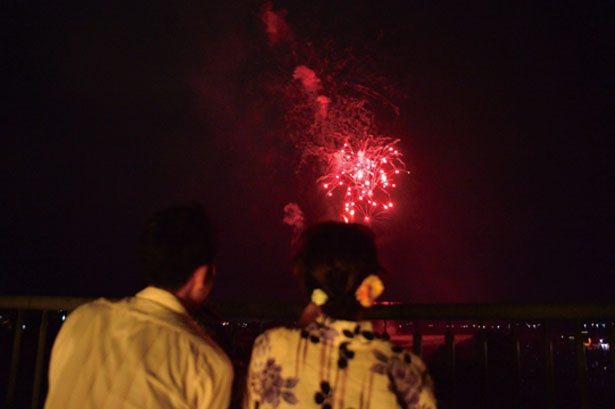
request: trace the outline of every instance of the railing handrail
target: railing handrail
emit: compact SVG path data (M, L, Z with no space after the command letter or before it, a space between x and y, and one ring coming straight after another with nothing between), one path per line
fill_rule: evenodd
M414 318L424 320L449 319L453 320L474 319L497 320L517 320L521 319L542 320L551 320L564 319L568 320L583 319L597 319L610 320L615 319L615 304L575 304L571 303L533 304L498 303L436 303L432 304L418 303L404 303L386 302L375 306L365 312L365 318L382 319L395 319L406 320ZM296 318L302 309L302 305L298 304L276 303L250 303L216 302L209 305L211 309L224 317L265 318ZM0 309L47 310L63 310L70 311L82 304L95 299L95 297L61 297L39 296L0 296Z
M581 319L615 319L615 304L528 304L496 303L447 303L445 304L398 304L378 305L368 311L368 316L390 319L408 319L412 317L423 320L444 318L454 320L473 319L477 318L491 320L518 320L522 319L539 320L553 320L564 319L568 320Z
M82 304L95 299L91 297L64 297L42 296L0 296L0 309L40 310L46 310L50 311L57 310L73 310Z

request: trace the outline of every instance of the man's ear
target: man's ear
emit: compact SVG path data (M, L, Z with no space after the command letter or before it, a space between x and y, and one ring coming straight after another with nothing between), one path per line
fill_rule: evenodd
M191 314L202 305L209 294L211 286L207 281L209 275L211 271L210 267L206 265L202 265L195 269L188 280L181 288L174 292L176 296Z
M191 280L193 281L194 285L195 288L199 289L205 285L207 279L210 272L210 267L206 265L202 265L194 270Z

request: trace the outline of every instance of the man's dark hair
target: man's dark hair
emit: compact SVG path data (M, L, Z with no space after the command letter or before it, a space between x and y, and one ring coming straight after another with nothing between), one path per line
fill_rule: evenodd
M139 243L139 256L142 270L147 279L149 284L173 291L178 289L187 282L194 270L203 265L214 265L218 246L216 229L203 206L197 203L190 204L173 206L158 212L145 222L141 231Z
M320 288L328 294L328 300L321 308L329 316L339 319L356 319L361 307L355 296L355 291L364 279L371 274L378 274L383 271L378 258L373 232L365 225L329 221L312 226L302 234L298 250L295 255L294 262L297 275L307 291L309 296L315 288Z

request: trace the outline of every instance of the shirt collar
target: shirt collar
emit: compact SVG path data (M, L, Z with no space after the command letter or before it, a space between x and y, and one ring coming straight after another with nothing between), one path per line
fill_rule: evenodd
M152 286L148 286L136 294L137 297L150 300L160 304L167 308L179 313L184 314L188 314L187 311L174 294L168 291L161 288Z

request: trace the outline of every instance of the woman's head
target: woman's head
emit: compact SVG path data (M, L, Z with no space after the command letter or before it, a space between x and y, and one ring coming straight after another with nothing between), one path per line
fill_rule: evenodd
M294 259L295 271L308 293L312 294L313 290L320 288L327 294L327 301L321 308L329 316L340 319L356 319L361 307L354 293L365 278L373 274L378 274L383 270L379 262L373 232L365 225L329 221L315 225L306 230L301 237L300 245Z

